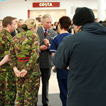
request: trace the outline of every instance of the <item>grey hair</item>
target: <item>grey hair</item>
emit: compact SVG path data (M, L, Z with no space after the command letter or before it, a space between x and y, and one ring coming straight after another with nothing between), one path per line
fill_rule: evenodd
M42 18L42 20L44 23L46 18L51 18L52 20L52 18L49 14L45 14Z

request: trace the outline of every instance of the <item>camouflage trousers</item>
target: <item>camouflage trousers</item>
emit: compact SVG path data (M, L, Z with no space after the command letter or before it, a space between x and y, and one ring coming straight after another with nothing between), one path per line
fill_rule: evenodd
M38 77L34 75L28 75L28 77L26 76L22 78L21 77L17 77L16 80L17 93L16 96L16 106L35 106L37 104L38 92L40 84L40 76Z
M0 106L14 106L14 102L16 97L16 85L15 76L13 70L11 70L10 66L6 66L5 69L1 69L1 66L0 69Z

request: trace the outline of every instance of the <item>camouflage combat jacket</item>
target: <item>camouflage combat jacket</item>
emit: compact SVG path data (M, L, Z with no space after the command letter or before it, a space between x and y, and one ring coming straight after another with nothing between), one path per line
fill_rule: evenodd
M18 70L22 71L20 70L25 69L30 72L30 71L32 72L36 72L37 77L39 74L40 76L40 71L39 64L37 62L39 55L40 46L39 45L39 38L37 34L38 33L35 33L32 31L29 30L27 31L20 33L13 37L13 39L12 39L14 44L12 46L11 44L9 56L10 56L10 64L12 67L12 68L16 66L18 69Z
M4 28L0 34L0 62L3 58L3 57L9 53L9 49L11 44L12 38L11 34L6 30ZM1 66L2 70L3 68L4 67L10 64L7 63ZM5 71L6 71L6 70L5 69Z

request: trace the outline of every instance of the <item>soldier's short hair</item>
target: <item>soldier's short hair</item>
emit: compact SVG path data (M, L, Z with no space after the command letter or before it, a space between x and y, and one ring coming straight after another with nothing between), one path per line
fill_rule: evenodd
M23 23L27 26L27 29L31 29L34 28L32 27L37 28L37 25L35 19L29 18Z
M16 18L10 16L6 16L2 21L3 27L7 27L8 23L9 24L11 25L13 20Z
M42 18L42 20L44 23L46 18L51 18L52 20L52 18L49 14L45 14Z

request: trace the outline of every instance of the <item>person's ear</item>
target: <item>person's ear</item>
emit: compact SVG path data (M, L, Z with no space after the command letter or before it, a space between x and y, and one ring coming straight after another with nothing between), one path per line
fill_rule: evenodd
M77 29L80 29L81 27L82 26L77 26Z
M41 21L43 25L44 22L45 21Z
M77 26L77 31L80 31L78 30L82 27L81 26Z
M61 28L60 22L58 25L59 28Z

